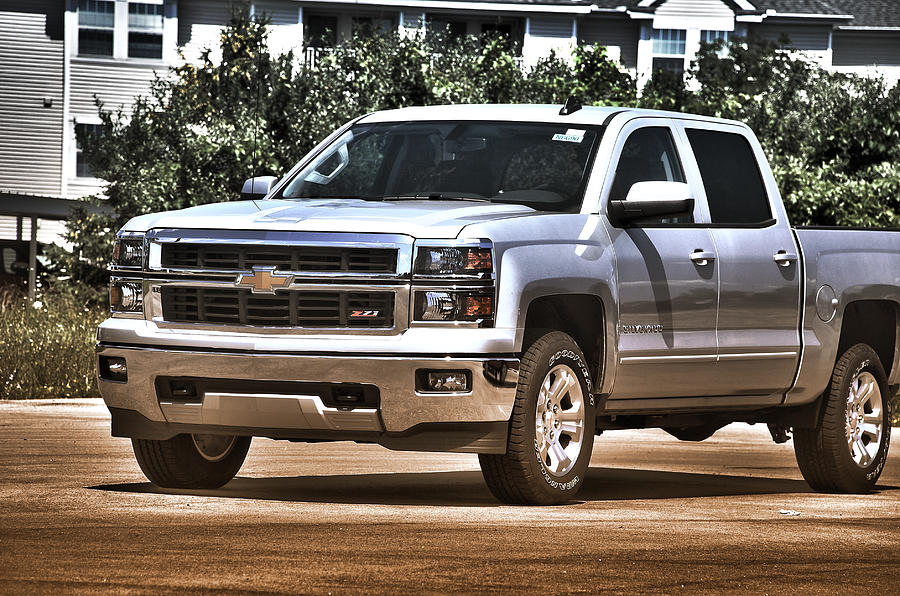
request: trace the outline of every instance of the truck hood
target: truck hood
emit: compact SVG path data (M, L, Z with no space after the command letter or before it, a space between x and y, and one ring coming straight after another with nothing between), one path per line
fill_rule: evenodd
M264 200L209 204L181 210L139 216L129 221L122 231L146 231L153 228L240 230L380 233L404 234L419 238L456 238L465 226L503 218L535 215L540 213L523 205L431 200L377 202L358 200L307 200Z

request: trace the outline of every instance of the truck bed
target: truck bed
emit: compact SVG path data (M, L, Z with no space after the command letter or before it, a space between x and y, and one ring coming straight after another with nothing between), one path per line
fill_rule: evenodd
M825 389L830 371L840 350L845 349L852 335L841 336L842 323L848 312L848 306L866 301L891 301L896 309L900 298L900 230L879 230L824 227L798 227L795 232L803 257L804 269L804 304L802 320L802 358L795 386L788 396L786 403L804 403L812 400ZM879 353L885 365L885 369L894 371L888 381L891 386L899 383L897 369L898 350L891 347ZM897 328L886 327L881 331L884 345L893 346ZM875 309L869 308L864 316L874 316ZM830 307L833 299L837 300L830 318Z

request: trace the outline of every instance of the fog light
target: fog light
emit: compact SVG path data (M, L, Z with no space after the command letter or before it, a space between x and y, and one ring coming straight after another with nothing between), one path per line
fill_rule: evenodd
M464 393L470 391L471 381L471 373L466 370L431 370L419 369L417 376L417 391L427 393Z
M119 357L114 357L100 356L98 365L99 371L99 375L102 379L120 382L127 382L127 367L125 358Z

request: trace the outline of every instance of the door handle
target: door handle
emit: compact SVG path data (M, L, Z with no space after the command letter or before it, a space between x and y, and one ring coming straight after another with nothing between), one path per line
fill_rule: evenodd
M789 253L783 250L780 250L774 254L773 259L779 266L784 267L788 267L794 262L798 260L797 254L793 253Z
M703 249L697 249L691 253L690 258L697 266L706 266L711 262L715 260L716 256L714 252L706 251L701 250Z

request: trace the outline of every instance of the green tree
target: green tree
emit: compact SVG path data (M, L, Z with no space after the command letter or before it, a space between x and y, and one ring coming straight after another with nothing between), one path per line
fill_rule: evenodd
M573 71L577 84L573 91L574 95L584 103L597 106L604 105L619 105L628 106L633 105L636 99L636 82L628 72L622 70L621 65L611 60L607 54L605 48L597 44L576 46L573 50Z
M829 72L801 57L781 49L787 40L779 44L750 39L734 39L722 55L722 44L704 44L692 66L690 77L696 89L683 105L685 110L743 121L754 129L768 156L793 223L800 225L841 225L887 227L900 227L900 197L891 191L896 188L900 148L900 87L889 88L883 80Z
M154 82L148 96L137 100L130 114L106 111L98 104L105 134L80 139L97 176L109 181L102 204L112 213L95 215L80 210L70 222L68 240L75 245L74 253L55 252L56 274L103 286L114 231L135 215L236 199L243 180L254 175L281 175L328 133L350 119L372 111L414 105L453 103L485 103L560 102L573 93L595 103L630 101L634 96L633 80L608 59L601 47L579 48L570 62L554 54L530 69L522 69L515 45L498 34L452 39L445 34L430 35L382 34L361 30L309 66L289 55L271 56L266 47L267 23L250 16L246 10L235 12L220 37L221 61L206 49L198 63L177 66Z
M97 176L108 181L105 201L94 197L89 200L107 207L110 213L92 214L83 209L72 216L66 237L76 248L71 254L58 250L52 255L56 275L69 275L78 280L96 284L105 280L104 270L110 256L113 233L130 218L145 213L189 207L193 205L236 199L242 181L253 175L284 172L314 140L303 134L316 124L305 107L313 94L308 81L297 73L292 55L273 57L267 52L265 22L250 18L246 12L236 12L221 36L221 62L215 62L209 49L202 54L198 64L183 64L153 82L149 95L137 99L130 114L107 111L97 102L104 134L80 139Z
M771 162L793 222L803 224L900 225L897 186L900 140L900 87L888 88L883 81L830 73L766 41L736 39L727 45L704 43L686 79L656 72L638 98L635 81L598 46L578 46L569 57L554 53L529 68L523 68L515 46L503 36L449 38L445 33L423 35L375 34L362 30L311 64L303 64L292 55L272 56L266 48L266 24L244 12L235 13L220 37L221 61L206 50L198 63L175 67L155 81L148 96L137 101L130 114L100 111L106 134L80 139L98 176L110 181L103 203L113 212L98 215L79 210L70 222L68 237L76 251L54 255L57 273L99 286L103 283L113 232L134 215L238 198L241 182L252 175L284 173L330 131L352 118L372 111L414 105L454 103L562 103L570 94L586 105L629 105L700 113L744 121L756 131Z

